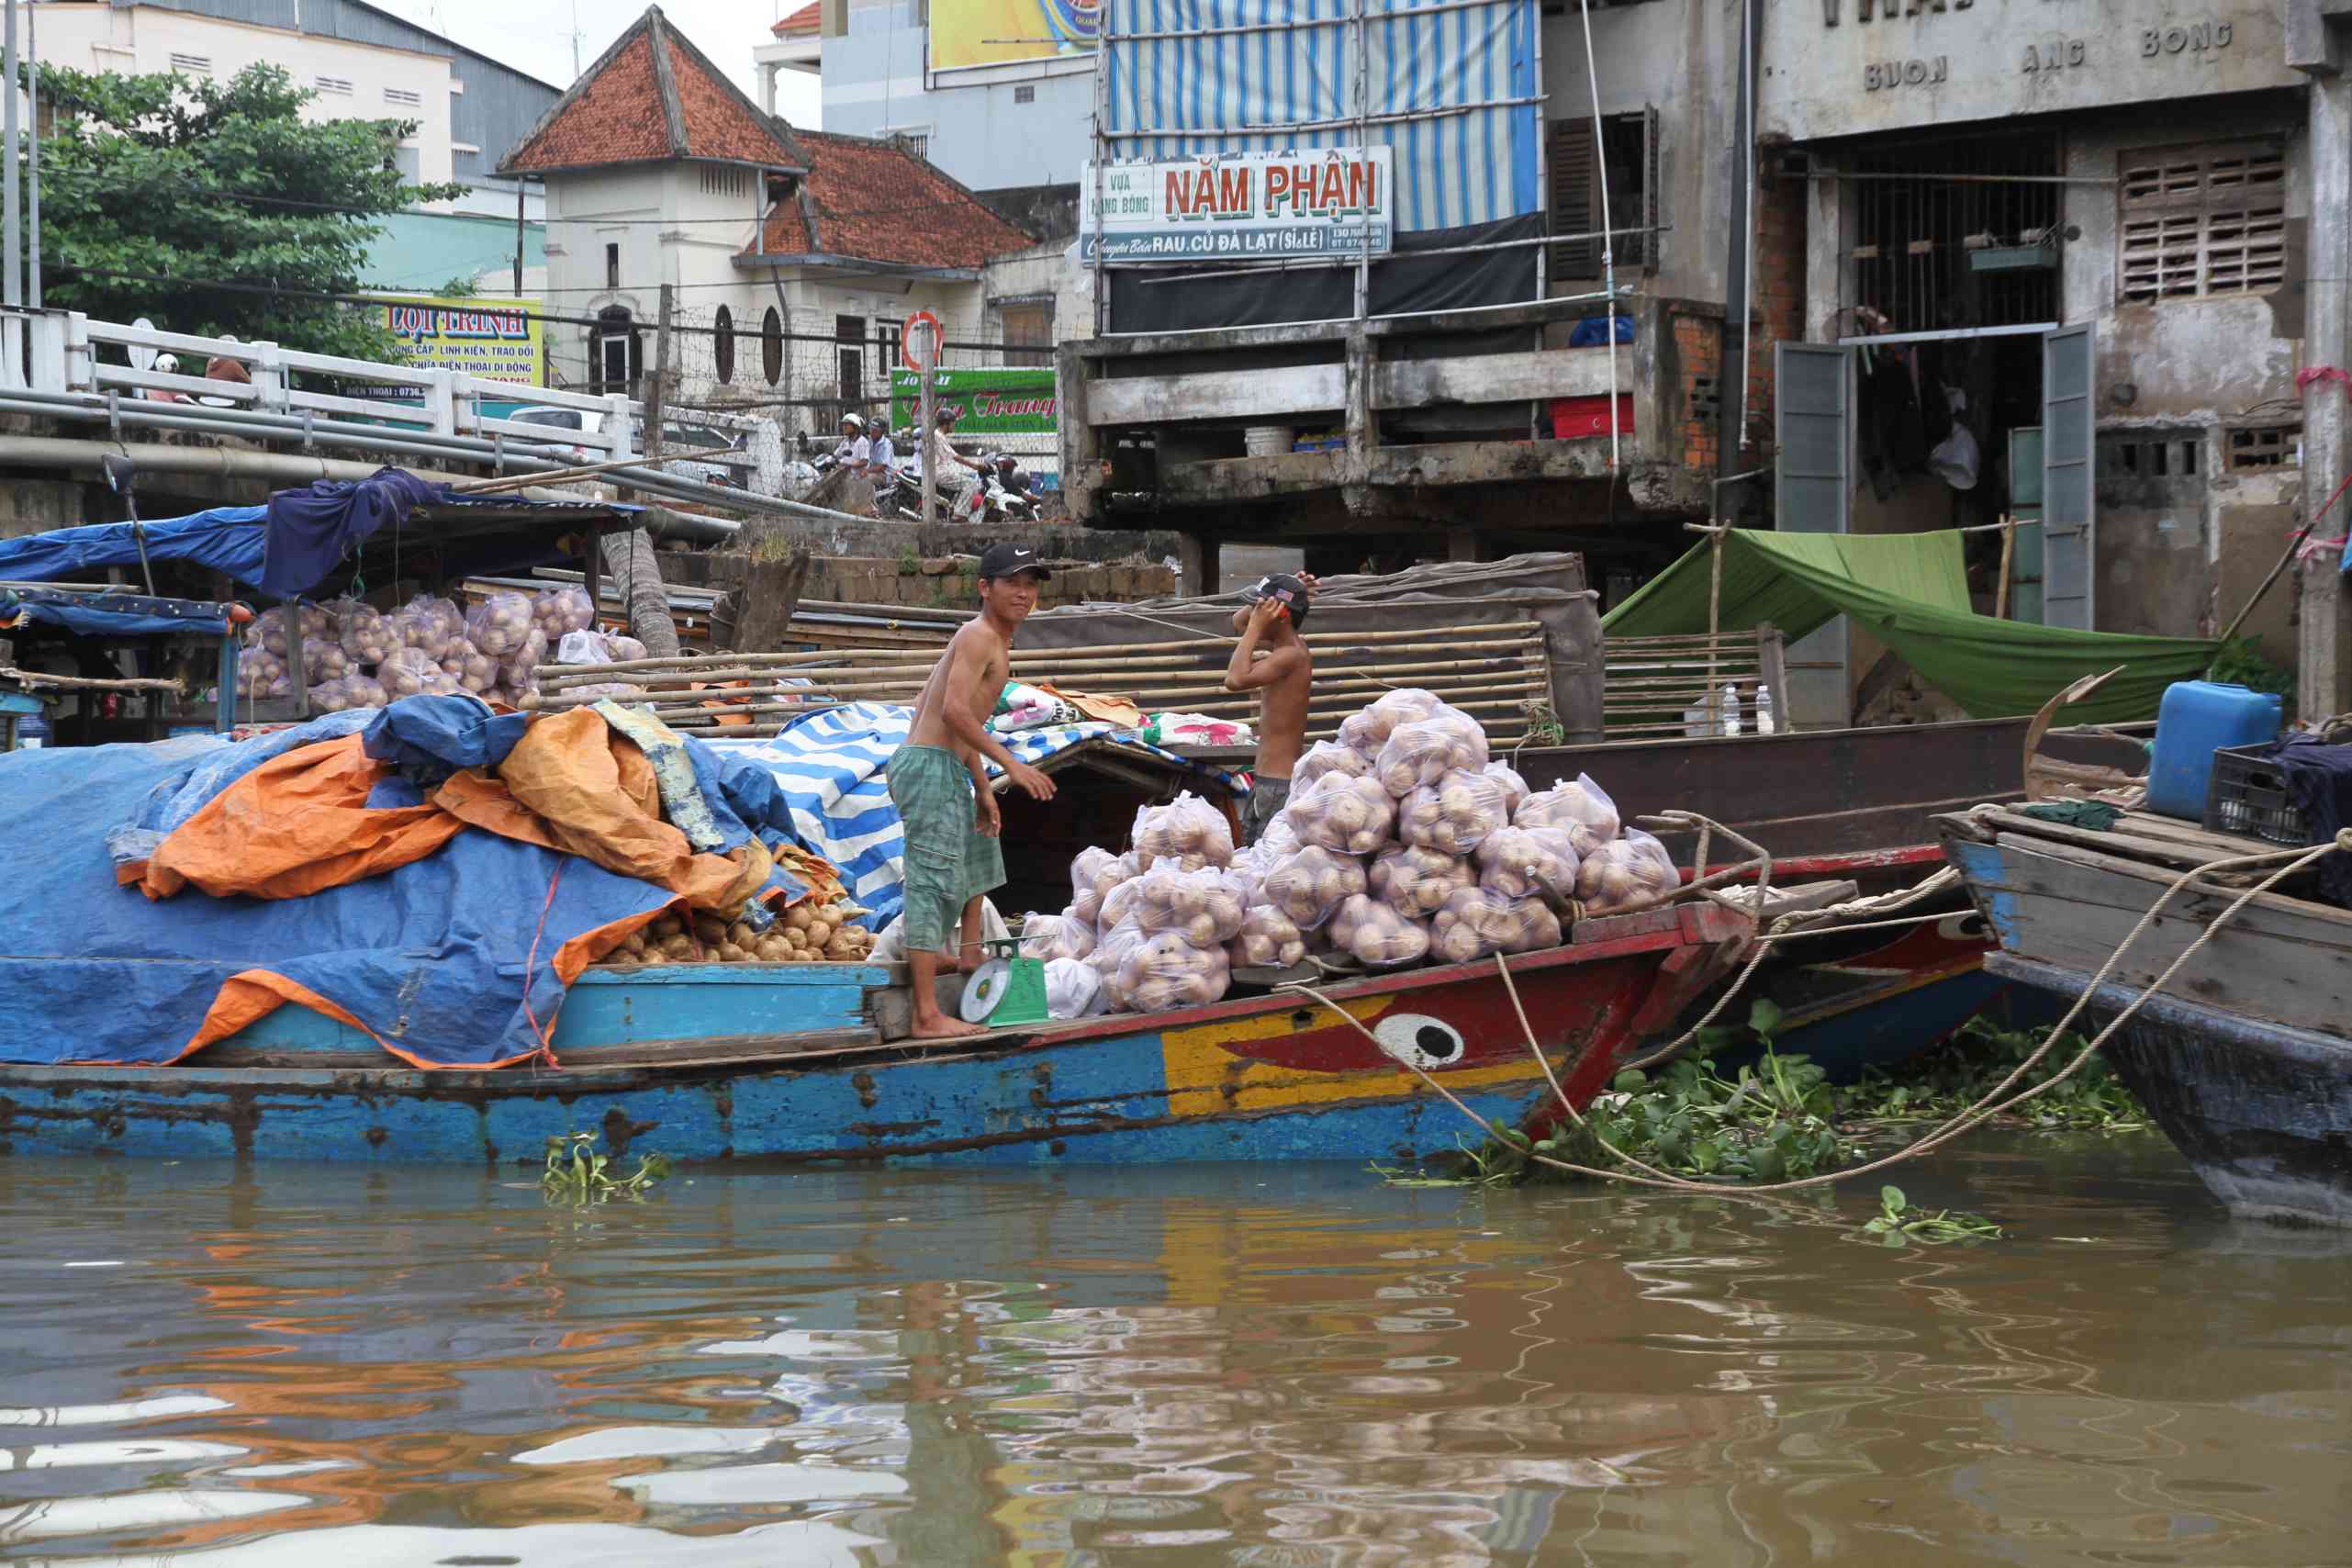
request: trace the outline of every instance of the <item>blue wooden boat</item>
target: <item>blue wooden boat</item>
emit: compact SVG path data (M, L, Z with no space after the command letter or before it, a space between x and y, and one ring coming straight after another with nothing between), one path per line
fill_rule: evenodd
M182 1063L164 1067L0 1067L0 1152L535 1164L550 1135L595 1130L610 1155L652 1149L686 1161L1033 1164L1266 1159L1403 1159L1450 1148L1476 1131L1413 1070L1428 1071L1483 1118L1516 1124L1535 1117L1551 1095L1492 960L1340 980L1325 991L1377 1040L1300 993L1277 991L1148 1016L1124 1014L935 1044L903 1039L904 971L873 964L717 965L588 972L571 988L553 1032L554 1063L487 1070L392 1069L371 1039L303 1006L286 1005ZM1641 1036L1663 1028L1725 969L1750 926L1714 904L1687 903L1578 924L1569 945L1509 959L1520 996L1571 1099L1589 1101Z
M2300 895L2292 881L2253 899L2123 1025L2106 1048L2118 1071L2216 1197L2237 1215L2352 1226L2352 913ZM2279 846L2132 812L2107 833L2042 822L2007 810L1942 818L1945 847L2001 946L1987 966L1998 977L2039 990L2071 1006L2121 946L2123 954L2085 1013L2090 1030L2101 1027L2152 985L2258 874L2217 873L2224 886L2200 884L2174 898L2134 941L2126 937L2184 869Z

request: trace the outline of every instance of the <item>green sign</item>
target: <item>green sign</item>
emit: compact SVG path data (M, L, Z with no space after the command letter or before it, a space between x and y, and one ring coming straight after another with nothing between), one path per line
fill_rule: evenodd
M940 407L956 409L958 438L991 434L1050 436L1057 432L1058 398L1055 371L1048 367L988 367L939 370L935 377L935 397ZM920 378L915 372L900 367L892 372L892 424L899 430L912 429L920 420Z

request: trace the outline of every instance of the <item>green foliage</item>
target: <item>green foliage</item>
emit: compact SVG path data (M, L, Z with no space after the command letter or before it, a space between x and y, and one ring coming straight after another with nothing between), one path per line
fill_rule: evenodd
M623 1179L610 1174L608 1158L595 1151L595 1134L576 1131L546 1139L545 1163L541 1186L546 1200L581 1205L607 1203L616 1196L640 1202L647 1189L669 1174L669 1162L659 1153L640 1156L636 1170Z
M1564 742L1567 734L1564 726L1551 705L1541 702L1531 702L1525 705L1527 719L1527 745L1540 746L1560 745Z
M1969 1021L1948 1044L1903 1064L1891 1073L1874 1070L1839 1094L1837 1111L1841 1121L1888 1124L1945 1120L1988 1094L2047 1037L2048 1030L2010 1030L1982 1017ZM2102 1056L2097 1056L2065 1081L2001 1119L2041 1128L2113 1132L2137 1129L2147 1125L2145 1112ZM2071 1031L2010 1092L2014 1093L2052 1078L2079 1053L2085 1042Z
M2230 638L2222 646L2207 674L2208 680L2244 686L2256 691L2280 695L2290 716L2296 709L2297 674L2272 662L2263 655L2256 639L2248 634Z
M1981 1216L1947 1210L1925 1210L1912 1207L1900 1189L1890 1184L1881 1187L1881 1212L1864 1225L1865 1234L1877 1236L1887 1247L1900 1247L1910 1241L1932 1245L1980 1242L2001 1238L2002 1228Z
M41 144L45 303L121 322L144 315L170 331L273 341L287 347L360 358L393 358L391 335L359 309L304 295L356 291L379 216L462 193L462 185L409 185L395 167L393 149L415 122L301 119L301 108L315 96L277 65L249 66L226 83L175 74L88 73L45 63L39 68L42 103L57 111L54 130ZM254 286L253 290L218 288L204 281L151 283L140 277L218 280Z
M903 547L897 561L897 573L902 577L918 575L921 570L921 560L910 543Z

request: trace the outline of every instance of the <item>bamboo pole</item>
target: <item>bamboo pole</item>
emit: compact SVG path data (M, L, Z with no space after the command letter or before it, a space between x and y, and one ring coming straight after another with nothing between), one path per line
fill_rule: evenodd
M650 460L646 455L636 455L597 464L478 481L469 481L451 487L454 494L483 496L537 487L574 482L625 467L643 466ZM694 460L724 455L734 450L731 447L714 447L686 454L664 455L662 462Z
M2008 620L2016 527L2014 516L2004 517L1997 590L1996 619Z
M1719 617L1725 532L1719 530L1712 535L1708 617L1708 635L1711 640L1720 636ZM1717 649L1710 644L1708 652L1708 685L1709 695L1703 704L1703 711L1714 717L1715 722L1709 727L1719 732L1723 716L1716 705L1718 700L1713 695L1717 666Z

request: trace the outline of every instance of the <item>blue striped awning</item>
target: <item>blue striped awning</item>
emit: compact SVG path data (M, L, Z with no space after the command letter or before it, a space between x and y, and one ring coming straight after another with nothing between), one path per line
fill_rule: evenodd
M1352 0L1129 0L1105 9L1105 94L1112 157L1119 160L1386 144L1392 146L1401 231L1484 224L1542 210L1538 152L1541 128L1535 0L1361 0L1369 19L1365 106L1359 110ZM1355 116L1449 110L1438 118L1372 124L1361 139ZM1278 23L1280 30L1216 35L1214 29Z
M872 911L871 928L879 932L900 913L903 845L901 820L889 796L884 767L911 730L913 709L902 704L858 703L817 712L774 738L710 741L728 760L745 760L770 771L784 790L797 839L837 867L855 902ZM1105 722L1093 722L1022 732L998 737L1017 760L1036 766L1091 740L1108 739L1183 769L1220 778L1228 777L1137 739L1132 733Z

